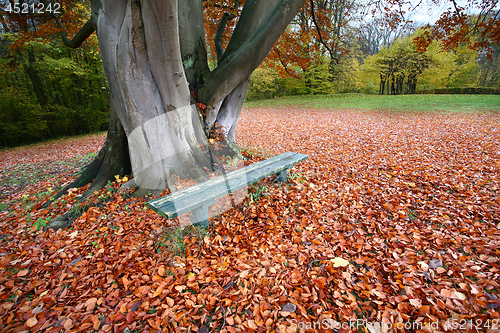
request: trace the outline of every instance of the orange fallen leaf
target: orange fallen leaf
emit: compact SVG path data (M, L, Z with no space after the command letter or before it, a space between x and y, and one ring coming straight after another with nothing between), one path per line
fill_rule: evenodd
M26 324L26 326L30 327L30 328L34 326L38 323L38 319L37 321L36 317L32 317L28 319L25 324Z
M29 273L29 269L26 269L19 271L17 274L18 277L23 277L27 275Z

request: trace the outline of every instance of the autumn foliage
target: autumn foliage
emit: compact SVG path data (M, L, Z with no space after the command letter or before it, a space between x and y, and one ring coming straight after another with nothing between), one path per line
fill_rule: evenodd
M248 109L242 113L238 143L272 154L293 151L309 154L310 158L296 166L285 186L267 180L255 187L264 194L252 203L247 201L214 219L207 235L188 231L183 240L184 247L173 253L165 236L176 222L167 221L145 207L145 199L127 198L115 193L123 178L108 185L90 200L109 198L104 204L91 208L73 223L72 228L55 232L39 230L40 221L68 209L86 189L77 189L58 199L47 209L34 209L50 197L50 186L73 180L79 156L97 150L103 142L104 136L95 136L3 151L0 155L2 206L1 219L0 326L3 332L32 331L133 332L154 331L293 332L293 325L331 320L340 323L358 319L395 324L410 322L422 323L422 332L429 332L430 323L437 323L440 331L457 332L446 324L474 323L476 332L493 332L498 329L500 232L499 169L500 117L495 113L453 114L425 113L364 112L281 108L276 110ZM30 179L41 169L54 177Z
M416 39L416 44L421 50L425 50L433 40L442 40L444 49L451 50L463 44L469 45L472 49L486 51L490 60L494 45L500 45L500 27L498 2L489 0L479 0L481 1L467 2L461 5L454 1L448 10L444 12L433 26L427 26L427 30L425 34Z

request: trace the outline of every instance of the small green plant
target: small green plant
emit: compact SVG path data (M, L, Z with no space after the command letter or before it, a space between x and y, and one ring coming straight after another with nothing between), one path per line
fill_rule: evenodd
M12 293L7 299L6 301L9 302L13 302L17 299L18 295L16 293Z
M414 211L410 209L409 209L407 213L408 218L411 220L416 220L418 216L418 215L419 214Z
M185 228L187 229L186 231L197 238L200 242L200 243L203 242L204 238L210 236L207 229L206 228L201 226L192 225Z
M227 156L223 156L222 159L223 163L232 167L234 167L238 165L239 160L238 156L231 157Z
M51 219L50 217L49 217L45 219L39 218L33 223L33 226L35 226L37 231L46 226Z
M115 192L116 191L115 188L114 189L110 180L109 179L106 186L106 190L111 193Z
M269 190L267 186L266 185L262 185L258 186L255 185L250 188L251 190L247 195L250 204L255 202L259 200L261 198L269 195Z
M32 214L28 212L25 219L27 222L30 222L32 217Z
M288 172L288 178L291 180L296 180L299 182L303 183L307 180L308 180L307 176L300 172L290 172L290 169Z
M170 234L168 247L169 251L175 255L182 255L185 249L186 245L184 242L184 234L183 229L179 228L175 228L171 234Z
M174 255L182 255L186 247L186 243L184 241L184 237L189 236L193 236L197 238L200 243L202 243L205 237L209 236L208 232L206 228L201 226L190 225L184 228L177 228L165 231L160 237L158 241L155 243L156 251L161 252L165 248Z

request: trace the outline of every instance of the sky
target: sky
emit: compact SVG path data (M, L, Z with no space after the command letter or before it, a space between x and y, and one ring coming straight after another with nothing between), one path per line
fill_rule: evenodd
M416 22L427 23L433 24L440 16L444 12L448 9L452 7L451 1L442 0L438 5L432 3L428 0L411 0L412 5L416 5L417 3L421 2L420 6L410 15L410 19ZM470 3L470 1L464 0L454 0L460 7L467 7ZM477 10L476 14L479 12Z
M445 10L449 7L449 3L445 2L445 3L438 6L430 6L426 4L420 5L411 16L411 20L416 22L427 23L434 23ZM411 1L414 2L416 1Z

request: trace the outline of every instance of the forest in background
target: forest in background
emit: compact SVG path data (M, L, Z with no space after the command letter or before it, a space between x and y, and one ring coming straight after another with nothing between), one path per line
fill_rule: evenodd
M420 27L406 27L402 29L392 29L388 27L381 27L379 23L373 22L360 29L352 29L352 34L344 40L345 52L338 55L338 62L323 54L316 59L312 57L310 62L306 68L298 68L294 76L281 72L267 62L262 65L253 73L246 97L248 101L296 95L346 93L389 94L422 93L433 93L437 90L446 93L495 93L500 86L500 46L494 46L489 60L486 52L471 49L468 45L463 44L451 50L443 50L441 43L437 41L432 43L425 52L420 52L414 40L426 30ZM483 89L465 89L467 88L485 88Z
M454 93L461 92L463 88L500 88L500 47L496 44L487 52L478 48L472 50L469 43L461 43L445 51L441 42L432 42L423 53L418 41L426 32L422 25L410 21L395 25L377 18L366 21L358 14L360 2L349 0L309 2L323 8L316 8L317 16L311 15L314 11L306 5L287 29L261 66L252 75L246 97L247 101L267 99L283 96L356 92L372 94L403 94L435 91L440 88L452 88L443 92ZM10 147L65 136L76 135L105 130L109 120L109 94L95 35L79 49L70 49L63 44L58 33L54 32L41 38L22 39L16 31L22 30L37 31L37 20L26 21L26 27L11 27L2 19L0 25L0 71L5 79L0 82L0 147ZM221 31L219 22L226 12L213 15L213 22L206 23L206 37L213 66L216 64L217 45L215 36L222 33L221 44L227 44L227 38ZM231 30L235 24L228 14L224 29ZM468 92L491 93L491 89L476 89ZM86 17L88 9L81 5L81 17ZM77 14L74 18L75 26L82 23ZM473 41L481 36L472 36Z
M0 70L4 79L0 81L0 130L3 134L0 138L0 146L13 146L63 136L76 135L105 130L109 121L109 95L98 49L96 43L89 43L80 49L71 49L63 45L59 40L31 42L22 52L7 49L16 39L15 35L5 33L0 40Z

